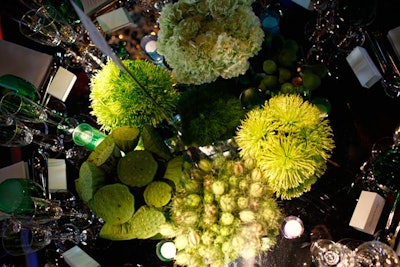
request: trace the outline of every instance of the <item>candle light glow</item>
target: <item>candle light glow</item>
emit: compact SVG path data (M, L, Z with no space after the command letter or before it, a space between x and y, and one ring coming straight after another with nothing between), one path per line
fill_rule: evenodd
M286 217L282 228L283 235L288 239L292 239L300 237L303 233L304 231L304 227L302 222L298 217L292 216Z

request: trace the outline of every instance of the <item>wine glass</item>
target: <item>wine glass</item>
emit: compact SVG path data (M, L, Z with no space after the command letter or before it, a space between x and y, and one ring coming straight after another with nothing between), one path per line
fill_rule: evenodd
M318 239L311 244L310 250L313 262L318 266L323 267L335 266L339 267L351 267L355 266L355 259L353 253L353 251L343 244L326 239Z
M55 246L63 251L67 250L73 246L78 244L86 240L86 235L81 232L77 227L69 223L60 225L54 224L47 224L47 225L32 223L28 223L17 220L14 218L10 218L3 222L2 229L2 245L5 251L11 255L15 256L26 255L44 248L48 246L52 241L55 245Z
M0 115L0 146L9 147L20 147L28 145L33 142L33 135L31 131L24 124L17 121L7 116Z
M357 266L364 267L375 267L373 266L390 267L399 266L400 261L395 251L391 247L384 243L379 241L374 240L372 241L364 242L355 249L355 257Z
M22 34L31 39L44 45L57 46L63 42L69 44L75 42L77 38L77 34L68 22L62 18L56 9L51 6L44 5L36 9L30 10L22 16L20 26L20 30Z
M67 217L87 218L88 214L72 209L68 211L62 209L60 205L56 202L46 198L46 190L41 185L30 179L18 178L10 178L12 179L7 179L0 184L0 211L9 214L13 217L26 222L46 223L60 219L62 216Z
M71 25L53 6L47 5L43 5L36 9L29 10L20 18L19 29L22 34L28 38L40 44L55 47L59 46L64 50L63 61L69 67L83 66L85 71L89 73L93 71L95 68L103 66L104 59L98 49L80 40L80 36Z
M8 219L2 222L2 245L5 251L9 254L13 256L17 256L29 254L37 251L45 247L51 243L51 231L47 228L41 225L27 224L23 224L20 222L13 219Z
M76 119L65 117L43 106L16 92L10 91L2 96L0 103L0 110L4 115L12 118L16 118L24 122L31 123L39 123L44 122L49 125L57 127L57 135L64 139L71 138L73 130L74 130L78 123Z

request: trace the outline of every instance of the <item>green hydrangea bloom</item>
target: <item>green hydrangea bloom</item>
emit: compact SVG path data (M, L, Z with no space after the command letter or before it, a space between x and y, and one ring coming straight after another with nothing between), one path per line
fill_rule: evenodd
M178 82L182 84L201 84L215 81L219 77L229 79L245 73L249 67L248 59L257 54L261 48L264 37L264 33L261 27L259 18L254 13L251 6L252 0L229 0L225 1L215 0L181 0L173 4L166 5L162 10L159 20L160 29L158 33L158 52L164 56Z

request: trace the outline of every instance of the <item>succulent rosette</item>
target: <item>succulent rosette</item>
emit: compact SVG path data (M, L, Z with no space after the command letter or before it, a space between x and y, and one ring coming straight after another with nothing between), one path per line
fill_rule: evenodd
M324 174L327 166L327 161L331 156L334 147L333 132L328 120L314 104L304 100L301 96L285 94L272 97L262 107L252 110L246 114L246 118L240 123L235 139L239 147L239 154L244 159L255 159L257 165L262 171L267 183L280 198L287 199L297 197L310 190L312 185Z
M216 156L213 160L203 159L197 164L193 165L185 163L181 181L177 184L175 194L171 201L169 221L160 227L160 233L168 238L173 238L178 251L175 260L176 265L193 267L200 266L225 266L240 256L247 259L269 250L276 244L276 240L283 217L277 202L273 197L273 193L263 178L261 170L250 160L245 161L231 159L221 156Z
M206 0L188 1L180 0L175 3L167 5L163 8L159 18L158 46L158 52L164 56L167 63L172 69L172 73L180 84L201 84L215 81L219 77L229 79L245 73L249 67L248 59L256 55L261 48L264 37L264 33L261 27L259 18L254 13L251 6L252 1L246 0L231 0L227 1L213 0Z

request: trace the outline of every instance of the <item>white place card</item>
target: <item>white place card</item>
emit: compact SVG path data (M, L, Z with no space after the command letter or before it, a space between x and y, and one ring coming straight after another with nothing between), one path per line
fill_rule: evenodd
M62 254L65 261L69 266L74 267L100 267L100 264L97 262L78 246L75 246L70 249L66 251Z
M51 95L64 102L65 102L69 94L77 79L77 76L73 73L62 67L59 67L54 77L49 86L47 93Z
M400 61L400 26L398 27L397 27L388 31L387 37L397 56Z
M134 25L133 21L125 7L120 7L122 8L119 8L99 16L96 19L100 26L102 30L106 33L110 33L130 25Z
M310 11L314 9L313 6L312 1L310 0L292 0L292 2L293 2L308 10L310 10Z
M377 225L383 209L385 204L385 199L377 193L373 192L366 191L362 191L359 198L349 224L352 227L362 232L373 235L375 233L375 229Z
M59 159L49 158L48 161L48 185L50 193L56 191L68 190L67 189L67 179L66 166L65 159Z
M352 51L346 58L347 61L362 86L366 88L370 88L383 77L372 60L365 48L357 46Z

